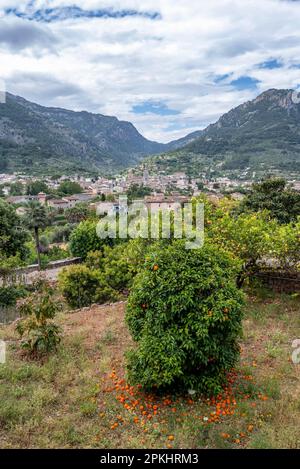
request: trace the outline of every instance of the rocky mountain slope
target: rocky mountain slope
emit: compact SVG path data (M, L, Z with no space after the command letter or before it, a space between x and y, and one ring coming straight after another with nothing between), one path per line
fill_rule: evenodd
M143 137L130 122L120 121L116 118L87 112L76 112L58 108L48 108L30 102L20 97L7 93L6 104L0 104L0 170L33 170L40 171L49 169L58 170L64 169L69 170L112 170L136 164L142 158L147 155L159 153L168 149L166 145L150 141Z
M200 136L184 147L174 152L168 153L153 159L160 169L170 170L186 170L192 167L195 171L210 167L217 167L224 170L242 170L249 168L256 170L269 169L296 171L300 171L300 108L299 99L293 90L281 90L271 89L259 95L256 99L238 106L222 116L216 123L210 125L201 132Z

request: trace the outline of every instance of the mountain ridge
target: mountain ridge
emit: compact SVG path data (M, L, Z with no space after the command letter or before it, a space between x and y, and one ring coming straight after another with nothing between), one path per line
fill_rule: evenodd
M243 170L248 167L253 171L274 170L293 171L300 172L300 103L293 99L294 89L270 89L265 91L252 100L243 103L224 114L214 123L207 126L196 139L187 145L179 149L151 159L151 166L157 164L158 169L166 171L179 170L189 170L193 167L193 172L209 170L218 167L218 171L225 170Z
M51 172L57 169L61 172L114 172L150 161L159 170L167 171L182 170L195 173L209 169L214 171L215 167L227 171L241 171L248 167L253 171L267 169L300 171L300 103L294 99L294 89L272 89L263 92L255 98L239 105L224 114L214 123L208 125L205 129L193 132L179 139L165 144L149 140L142 136L131 122L119 120L117 117L91 113L87 111L74 111L56 107L45 107L9 93L5 104L0 104L0 172L10 171Z
M33 166L35 170L42 162L49 168L57 165L68 170L88 169L109 171L110 169L115 170L134 165L147 155L157 154L172 148L177 148L175 140L171 146L146 139L135 127L131 122L120 120L116 117L82 111L75 111L57 107L46 107L29 101L22 97L6 92L6 103L0 105L0 158L2 162L2 171L6 165L9 169L22 170Z

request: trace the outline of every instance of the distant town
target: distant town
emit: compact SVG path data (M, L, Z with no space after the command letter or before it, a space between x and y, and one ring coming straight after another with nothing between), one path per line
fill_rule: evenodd
M104 201L114 201L119 195L131 192L135 199L144 199L148 202L158 203L166 201L170 202L184 200L205 193L212 196L221 197L226 194L237 200L242 199L253 183L253 179L232 179L225 177L208 178L204 173L197 178L191 178L184 172L177 172L173 174L163 174L151 175L146 168L140 171L129 170L126 174L117 176L113 178L101 177L88 177L76 175L70 176L64 175L57 177L47 177L39 178L28 175L12 174L0 174L1 195L10 203L20 205L19 212L22 213L22 206L31 200L38 200L42 205L46 204L50 208L61 210L71 208L80 203L90 203L98 199ZM64 194L59 192L59 189L64 182L74 183L74 187L79 189L77 193ZM32 194L30 188L40 181L48 189L47 193L42 190L37 193L33 189ZM300 191L300 181L292 180L288 184L295 190Z

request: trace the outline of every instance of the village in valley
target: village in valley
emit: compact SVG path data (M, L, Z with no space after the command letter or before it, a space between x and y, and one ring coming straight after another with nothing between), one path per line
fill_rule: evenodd
M144 199L145 203L158 204L164 203L186 202L192 198L203 193L209 196L220 198L227 195L236 200L241 200L251 187L254 181L255 173L251 173L250 179L248 170L244 172L239 179L231 179L227 177L213 177L203 174L196 178L192 178L184 172L177 172L173 174L161 174L153 175L143 168L138 171L130 170L123 175L117 175L113 177L107 177L95 176L91 177L75 175L62 175L56 178L50 177L35 177L30 175L10 174L0 174L0 185L3 197L11 204L19 205L18 213L24 213L23 207L30 201L35 200L53 209L64 210L81 203L92 203L97 201L100 196L102 201L107 199L116 202L119 195L125 195L133 186L137 191L136 200ZM39 181L43 181L51 191L55 192L63 181L75 182L80 188L80 193L58 197L41 192L34 195L29 193L27 188L31 182ZM294 189L300 192L300 180L293 179L287 182ZM21 194L11 195L11 186L17 184ZM147 195L139 195L139 189L146 190Z

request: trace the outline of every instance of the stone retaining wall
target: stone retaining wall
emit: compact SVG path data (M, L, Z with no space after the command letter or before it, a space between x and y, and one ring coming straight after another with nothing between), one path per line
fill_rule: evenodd
M44 270L48 270L66 266L74 264L78 264L82 262L82 258L78 257L73 257L75 258L69 258L56 261L53 261L49 262ZM16 269L16 273L24 274L33 272L38 271L38 264L34 264Z
M300 273L293 273L281 271L263 271L255 274L255 278L261 281L263 285L276 291L282 293L289 293L300 292Z

